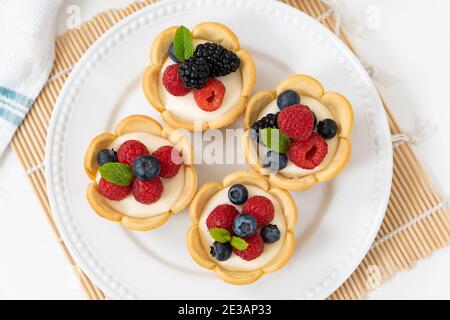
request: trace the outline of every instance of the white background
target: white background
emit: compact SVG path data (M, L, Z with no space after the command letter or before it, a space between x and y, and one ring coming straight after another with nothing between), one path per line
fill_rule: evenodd
M450 102L445 97L449 90L450 54L450 43L448 39L450 32L450 0L338 0L339 7L348 19L358 23L360 30L351 36L360 56L378 69L395 76L397 81L389 87L380 86L380 90L405 132L412 132L425 121L436 127L437 131L414 147L419 158L423 161L443 195L450 195L450 171L448 167L450 156L450 145L447 140L450 135ZM9 149L0 160L0 299L85 299L84 295L54 236L50 231L43 212L14 153ZM401 272L381 287L370 293L368 299L450 299L450 247L437 252L431 257L418 263L413 270ZM60 34L66 29L71 5L79 6L82 20L87 20L96 13L112 7L123 7L131 0L66 0L61 12L58 28ZM373 25L373 19L378 11L380 20Z

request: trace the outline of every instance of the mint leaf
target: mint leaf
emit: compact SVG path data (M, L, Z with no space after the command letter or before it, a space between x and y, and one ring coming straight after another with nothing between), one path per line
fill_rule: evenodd
M105 164L99 169L101 177L110 182L116 184L120 186L128 186L132 183L133 179L133 173L131 167L125 164L119 163L115 163L111 162Z
M245 250L247 249L249 245L248 244L245 240L239 237L233 236L231 240L231 246L240 251Z
M266 128L261 131L261 138L263 143L271 150L272 150L277 153L285 153L288 151L291 141L289 137L285 135L278 129Z
M210 234L214 240L220 243L227 243L231 241L232 239L231 235L226 229L220 228L213 228L211 229L210 230Z
M190 30L183 26L180 26L177 30L174 39L174 51L176 58L182 62L188 59L193 56L195 50L193 42L192 34L191 34Z

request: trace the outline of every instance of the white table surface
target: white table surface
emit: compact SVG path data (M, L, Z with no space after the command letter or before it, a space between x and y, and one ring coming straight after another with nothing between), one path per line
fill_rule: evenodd
M450 161L450 150L448 140L450 136L450 105L445 96L449 89L448 74L450 70L450 43L448 39L450 24L448 17L450 10L450 0L338 0L339 5L348 17L364 26L368 23L376 28L350 36L361 56L373 65L394 75L398 80L393 86L379 88L405 131L413 131L421 119L428 121L437 127L437 132L414 147L419 158L424 162L430 173L444 195L450 195L450 171L447 166ZM50 231L43 212L14 153L9 148L0 161L0 299L85 299L84 295L54 236ZM413 270L400 272L384 285L369 294L368 299L450 299L450 247L437 252L431 257L419 262ZM128 0L105 1L101 0L67 0L60 13L59 32L65 31L70 14L79 9L83 22L95 14L112 6L121 7L132 1ZM372 23L377 11L380 18L379 23Z

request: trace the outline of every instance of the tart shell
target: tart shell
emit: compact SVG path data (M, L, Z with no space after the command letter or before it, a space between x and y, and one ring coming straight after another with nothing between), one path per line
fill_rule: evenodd
M244 111L255 86L256 80L256 67L252 57L248 51L240 48L240 44L238 38L229 28L222 24L213 22L207 22L197 25L192 31L193 39L200 39L219 44L227 49L236 53L241 61L240 69L242 80L242 88L241 97L232 108L218 119L213 121L206 121L197 125L192 121L183 119L168 111L161 100L160 93L160 80L161 69L168 56L168 52L170 45L173 41L178 26L171 27L161 32L155 39L152 45L151 52L151 64L146 70L142 80L142 84L145 95L152 106L161 113L162 117L167 124L175 128L182 128L192 131L205 131L209 129L222 128L236 121Z
M84 168L91 182L87 189L87 200L95 212L100 216L110 221L119 222L127 229L138 231L148 231L156 228L167 222L172 215L185 209L190 203L195 194L197 186L197 175L193 163L193 152L192 147L187 138L176 133L175 130L169 127L164 128L155 120L149 117L141 115L133 115L121 121L116 127L114 133L103 133L93 139L88 148L84 162ZM98 152L106 148L115 140L119 137L134 132L144 132L167 139L181 152L183 156L185 175L184 187L182 192L179 197L170 210L148 218L137 218L129 216L124 212L120 212L111 207L105 199L99 192L96 180L97 172L99 169L96 159Z
M194 261L202 267L213 271L218 278L230 284L237 285L244 285L253 283L265 275L279 270L288 262L294 253L295 245L295 239L294 230L297 223L297 207L293 198L287 191L277 188L273 188L267 178L253 172L243 171L238 171L225 177L222 182L211 182L207 183L200 188L193 200L190 206L190 213L191 225L187 233L187 247ZM279 203L285 215L286 221L286 237L283 245L278 254L267 264L263 267L259 269L251 271L231 271L219 266L216 262L205 249L202 243L199 226L200 218L205 205L211 197L221 190L237 183L251 185L255 186L271 194Z
M262 162L258 156L255 148L249 136L249 130L251 126L257 119L262 110L270 103L277 98L278 95L287 90L293 90L301 95L311 97L318 100L331 111L334 116L339 128L338 139L338 146L335 155L328 165L322 170L316 173L297 178L293 178L287 177L280 173L276 173L268 175L270 183L278 187L288 190L303 191L321 182L325 182L331 180L337 176L342 172L348 163L351 157L352 149L350 138L354 124L354 117L352 107L350 103L345 97L338 93L332 92L325 92L323 86L318 80L306 75L293 75L282 81L275 90L268 90L260 92L253 96L249 102L244 115L244 133L242 137L242 144L246 161L255 171L261 174L267 174L262 167Z

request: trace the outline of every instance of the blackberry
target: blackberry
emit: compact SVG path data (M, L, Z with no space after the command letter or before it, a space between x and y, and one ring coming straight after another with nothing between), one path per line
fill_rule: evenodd
M260 131L267 128L277 129L278 127L277 122L279 113L275 113L277 114L269 114L264 117L260 120L256 122L251 126L250 131L250 136L259 143L260 139Z
M225 76L233 72L237 71L240 65L240 60L238 56L233 52L226 49L220 45L213 43L205 43L197 46L194 53L194 57L207 59L206 60L210 69L209 77L218 77Z
M199 89L205 86L207 82L210 73L210 69L205 59L203 58L198 58L194 56L184 62L179 69L179 73L182 80L185 86L191 89Z

